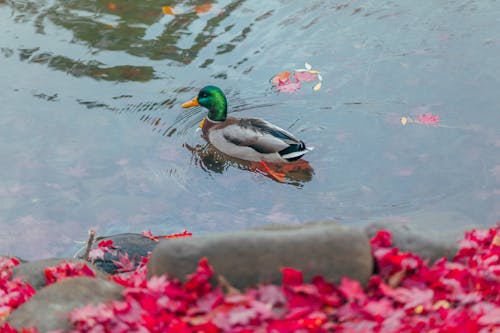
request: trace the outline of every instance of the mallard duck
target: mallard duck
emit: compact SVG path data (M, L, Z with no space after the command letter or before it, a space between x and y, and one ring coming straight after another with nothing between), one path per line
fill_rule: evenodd
M261 163L268 172L272 172L266 163L280 164L294 162L313 149L306 146L304 142L298 139L292 134L285 130L262 119L256 118L236 118L227 116L227 100L221 89L214 86L206 86L199 91L198 95L191 100L182 104L183 109L200 105L208 110L208 114L200 124L203 134L212 145L224 154L243 160Z

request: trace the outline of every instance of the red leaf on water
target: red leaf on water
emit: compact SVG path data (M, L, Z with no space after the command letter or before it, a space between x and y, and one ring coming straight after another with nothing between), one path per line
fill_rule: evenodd
M427 125L435 125L439 123L440 121L440 117L437 115L430 113L423 113L425 114L421 114L417 117L416 122Z
M291 80L285 81L287 82L280 81L278 85L275 85L275 87L279 92L286 93L293 93L298 90L299 90L301 86L299 82L292 82Z
M152 239L150 240L158 241L158 239L163 238L169 239L174 238L191 237L192 235L192 233L185 230L184 231L180 233L176 233L165 235L153 235L150 229L146 231L144 231L140 234L145 237Z
M169 235L159 236L157 237L164 238L168 238L166 239L174 238L191 237L193 235L192 232L188 232L187 230L182 231L184 232L171 234Z

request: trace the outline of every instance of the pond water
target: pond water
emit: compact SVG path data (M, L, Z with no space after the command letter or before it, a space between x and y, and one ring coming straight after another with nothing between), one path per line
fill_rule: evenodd
M0 0L0 253L12 253L28 259L71 254L92 227L102 234L152 230L155 235L189 230L195 234L243 229L273 223L296 224L308 221L333 219L346 224L361 225L374 221L417 222L452 229L471 224L489 226L500 220L500 2L491 0L309 1L178 1ZM197 128L204 111L179 107L207 84L217 85L227 93L230 111L241 117L262 117L296 134L315 150L306 156L312 170L299 172L282 184L249 167L223 159L207 145ZM269 80L278 73L303 68L306 61L322 74L322 88L314 92L314 83L304 83L295 93L278 93ZM436 124L417 123L418 117L429 113L440 117Z

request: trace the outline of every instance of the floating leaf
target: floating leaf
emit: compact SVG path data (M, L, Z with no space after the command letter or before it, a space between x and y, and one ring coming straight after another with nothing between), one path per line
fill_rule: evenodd
M290 77L291 73L286 71L285 72L281 72L275 75L271 80L271 81L273 85L277 85L281 82L286 82L290 80Z
M300 72L296 72L294 76L297 81L305 82L309 82L314 81L318 79L318 75L307 71L304 71Z
M437 115L430 113L426 113L419 115L418 118L417 117L416 122L427 125L435 125L440 122L440 117Z
M318 81L313 87L313 91L317 91L321 89L323 79L319 71L313 70L311 65L306 62L305 64L305 68L301 69L297 69L293 72L281 72L275 75L270 81L279 92L292 93L298 90L301 86L301 82L307 82Z
M212 7L212 3L205 3L207 4L203 4L195 6L194 9L195 13L199 15L200 14L205 13L210 11Z
M408 118L405 116L401 117L401 123L404 127L407 123L408 121Z
M319 91L321 89L322 83L321 81L319 82L313 87L313 91Z
M157 241L161 238L169 239L174 238L188 237L192 236L192 233L185 230L181 233L177 233L165 235L159 235L157 236L152 234L151 230L141 232L142 236L149 238L152 240Z
M301 87L299 82L293 82L289 80L289 81L284 82L282 81L281 80L277 86L275 86L278 91L280 92L289 93L293 93L298 90L301 88L299 87Z
M117 8L117 7L116 3L110 2L107 4L107 8L110 10L116 10Z
M162 6L162 12L166 15L170 15L175 16L174 9L174 7L168 6Z

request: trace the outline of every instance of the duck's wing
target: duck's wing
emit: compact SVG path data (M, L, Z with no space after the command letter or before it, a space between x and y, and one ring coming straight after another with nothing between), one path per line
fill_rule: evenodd
M288 148L301 142L290 133L264 120L255 118L245 118L226 126L222 130L224 139L235 145L250 147L256 151L265 154L276 153Z

